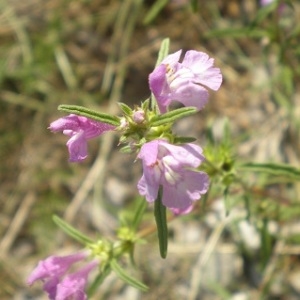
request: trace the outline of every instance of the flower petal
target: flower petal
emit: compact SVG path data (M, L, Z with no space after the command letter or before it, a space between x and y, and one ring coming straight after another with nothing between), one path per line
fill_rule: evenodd
M160 141L160 146L165 148L168 150L174 161L178 161L182 166L184 164L185 167L189 167L196 168L205 160L204 156L202 155L203 149L197 145L191 143L179 146L170 144L164 141Z
M192 205L187 208L183 210L182 209L174 208L168 208L172 211L175 216L188 214L189 213L193 210L193 205Z
M170 54L163 59L161 63L162 64L168 64L172 65L178 63L181 56L182 50L178 50L177 52Z
M52 277L44 283L43 290L47 293L50 300L54 300L56 299L57 287L58 283L59 285L60 278L58 277Z
M163 197L162 201L165 206L169 208L176 209L180 211L185 211L191 206L193 202L200 199L202 194L204 194L207 192L209 185L209 180L208 175L202 172L198 172L187 170L185 170L182 175L182 180L175 185L163 184Z
M138 189L140 194L146 197L147 202L154 202L157 198L159 187L162 186L163 190L162 201L164 205L172 210L176 214L187 213L193 202L200 199L201 195L207 192L209 184L209 179L206 173L191 170L189 169L198 167L205 158L202 154L202 149L198 146L194 144L176 145L170 144L164 140L155 140L144 144L138 156L143 161L143 175L138 184Z
M182 52L179 51L166 57L159 66L158 65L149 76L149 85L151 90L155 96L161 113L167 112L168 108L172 101L180 101L183 105L196 107L198 110L202 109L207 102L209 94L206 87L214 90L218 90L222 82L222 75L219 68L214 68L214 59L209 57L206 53L191 50L186 52L185 56L181 62L178 62Z
M76 162L84 160L87 156L88 155L87 150L87 142L83 131L82 131L80 132L79 132L69 139L67 143L66 144L68 148L69 154L70 155L69 160L71 162Z
M77 262L84 259L87 255L87 253L85 252L79 252L74 254L66 256L51 256L39 262L37 267L33 270L29 277L27 281L28 285L32 285L35 281L40 280L44 280L53 277L59 277L63 275L70 267L73 263Z
M169 104L170 100L168 96L170 92L166 79L166 65L162 64L157 67L154 70L149 76L149 86L157 101L157 103L161 112L161 113L165 113L166 109Z
M65 300L69 299L80 300L86 300L87 296L84 290L86 286L88 278L89 273L98 265L98 260L97 262L96 260L91 262L76 272L66 276L58 285L57 288L56 299L54 300Z
M115 126L108 124L100 122L81 116L70 114L70 115L59 119L55 121L50 124L49 129L54 132L61 131L66 135L71 137L67 143L68 148L70 156L69 161L74 162L81 161L87 157L87 140L101 135L102 134L107 131L112 130L116 127Z
M140 195L145 197L148 202L154 202L157 198L159 187L159 183L154 181L155 180L151 180L151 176L149 176L149 180L146 180L144 175L143 174L137 185L137 189L138 189Z

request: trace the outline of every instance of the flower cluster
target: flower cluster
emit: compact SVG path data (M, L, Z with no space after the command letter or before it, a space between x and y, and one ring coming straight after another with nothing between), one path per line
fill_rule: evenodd
M142 161L143 173L137 185L138 192L150 203L160 199L161 203L176 215L189 213L192 209L194 202L198 200L209 190L209 179L207 174L197 169L205 159L200 146L185 142L191 138L177 137L172 131L172 125L175 120L201 110L208 101L209 94L208 89L218 90L222 82L222 76L219 68L214 68L214 60L205 53L192 50L186 52L182 60L182 51L180 50L162 60L149 76L149 85L155 105L150 105L151 101L148 99L133 110L125 104L119 103L123 113L122 117L111 116L76 107L67 110L70 114L51 123L49 129L53 132L61 132L70 137L67 143L70 162L78 162L84 160L87 156L87 140L97 137L108 131L115 131L121 133L120 144L124 144L128 151L137 152L137 158ZM87 258L88 252L80 252L66 257L51 256L40 262L31 274L27 283L31 285L36 281L41 279L44 283L44 289L48 294L50 299L62 300L73 299L87 299L84 290L89 272L99 264L95 259L74 273L67 274L72 265ZM173 111L171 105L175 101L180 102L184 107Z
M152 127L147 125L147 121L151 120L154 113L147 108L139 108L129 113L121 119L119 127L89 119L85 117L72 114L68 116L57 120L50 124L50 131L60 131L71 137L67 143L71 161L81 161L87 157L87 140L99 136L108 130L117 130L123 133L122 143L130 138L129 146L135 145L138 151L137 157L142 160L143 168L143 175L138 184L138 191L150 203L157 199L159 187L163 189L162 203L176 214L182 214L190 211L194 201L199 200L201 196L207 192L209 184L208 176L204 173L195 170L204 160L201 147L191 144L172 144L172 132L164 126L161 130L158 126ZM208 100L208 89L218 90L222 82L222 75L219 68L214 67L214 60L205 53L192 50L186 52L181 62L182 51L181 50L167 56L153 71L149 76L149 83L150 89L155 97L159 110L158 114L163 115L169 111L171 102L177 101L188 107L194 107L198 110L202 109Z
M87 258L89 254L88 252L79 252L74 254L66 256L51 256L44 260L40 261L37 267L31 273L27 281L28 285L32 285L36 280L42 280L44 283L43 289L48 295L50 300L65 300L70 299L83 300L88 299L84 290L87 283L89 273L98 265L98 261L96 260L90 262L76 272L66 275L66 274L72 265Z

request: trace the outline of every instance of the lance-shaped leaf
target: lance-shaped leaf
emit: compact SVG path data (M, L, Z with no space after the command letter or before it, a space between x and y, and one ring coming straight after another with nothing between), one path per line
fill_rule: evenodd
M125 115L130 116L132 115L133 111L129 106L124 103L118 103L118 104Z
M132 221L132 228L134 228L136 230L138 226L139 226L145 211L147 207L147 202L141 197L138 198L139 202L137 206L136 210L134 214L134 217Z
M267 163L246 163L241 165L240 166L240 170L251 171L256 172L267 173L271 175L280 176L294 180L300 180L300 169L287 164Z
M154 116L151 120L150 123L150 125L154 127L166 124L169 124L174 122L179 119L192 115L198 112L198 111L196 108L192 107L183 107L178 109L177 109L163 114Z
M112 259L110 263L110 266L113 271L115 271L118 276L124 281L130 285L142 291L147 291L148 289L148 287L144 284L138 280L134 278L125 272L123 268L119 265L115 259Z
M98 274L93 282L90 286L88 290L88 294L90 300L91 298L94 294L105 279L110 273L111 272L111 268L110 265L106 265L108 266L105 266L104 270Z
M178 136L174 137L174 144L182 144L191 143L197 140L195 139L197 138L191 137L185 137Z
M198 0L190 0L190 2L192 9L194 13L198 11L199 5Z
M76 229L70 225L60 218L57 216L55 215L52 217L54 222L68 235L84 245L93 243L93 240L86 236Z
M118 150L122 153L124 153L128 154L133 152L132 147L128 145L127 145L123 147Z
M120 120L118 117L103 113L97 112L93 110L81 106L71 105L65 105L63 104L58 106L58 110L66 112L72 114L83 116L97 121L115 126L119 126L120 124Z
M279 2L280 1L272 1L267 5L266 5L258 10L258 11L255 15L255 17L253 21L252 21L250 25L250 29L252 29L258 26L261 22L267 18L269 14L271 14L274 10L278 8Z
M213 37L223 38L227 37L234 38L239 38L250 37L257 38L266 37L270 36L270 32L266 30L258 28L256 28L251 30L248 28L243 28L245 27L241 28L235 28L215 29L211 30L203 35L207 38L215 38Z
M225 213L226 217L229 215L230 205L228 197L229 193L229 186L226 186L223 192L224 201L225 205Z
M142 104L142 108L145 112L146 111L149 109L150 105L150 98L147 98Z
M158 55L158 60L157 58L156 66L158 66L169 53L170 38L166 38L162 41Z
M152 22L164 7L168 4L168 0L157 0L152 6L146 16L143 22L145 26Z
M168 242L168 229L167 225L166 208L162 203L161 199L162 193L162 188L159 189L158 197L155 201L154 206L154 212L157 228L158 237L159 243L160 254L162 258L166 258L167 254Z

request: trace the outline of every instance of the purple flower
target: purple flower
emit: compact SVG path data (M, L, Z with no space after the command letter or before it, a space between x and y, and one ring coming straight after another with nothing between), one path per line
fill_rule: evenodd
M260 2L261 6L265 6L270 4L275 0L260 0Z
M177 216L180 215L185 215L190 213L193 209L193 205L189 205L191 206L187 207L187 209L183 210L176 208L170 208L170 209L173 213L173 214Z
M85 297L84 288L86 284L88 274L98 263L96 260L88 264L80 270L74 273L67 276L63 279L62 278L74 263L84 260L89 255L88 252L79 252L74 254L66 256L51 256L39 262L37 267L33 270L28 279L27 282L28 285L32 285L36 281L41 279L44 283L43 290L48 293L49 299L53 300L76 299L87 299L83 297ZM66 295L78 295L82 295L81 298L78 296L69 299ZM74 285L78 285L76 290Z
M146 197L147 202L152 202L157 199L159 187L163 187L162 203L176 214L183 214L189 212L192 208L193 202L200 199L201 195L207 192L209 185L209 179L207 173L191 170L198 167L205 158L202 154L202 150L199 146L192 144L178 145L173 145L163 140L154 140L143 145L137 157L142 159L143 167L143 175L137 186L140 194Z
M144 122L145 120L145 112L142 110L138 110L134 112L133 115L133 121L138 124L140 124Z
M87 118L82 116L78 116L71 113L70 115L59 119L55 121L50 124L49 129L53 132L57 132L61 131L70 138L66 144L68 148L70 157L69 159L71 162L75 162L84 160L87 156L87 140L99 136L105 132L114 129L115 127L109 124L103 123L93 120Z
M84 252L79 252L74 254L66 256L51 256L39 262L37 267L33 271L29 277L27 283L31 285L38 280L45 280L51 278L57 277L58 278L67 272L71 265L86 258L88 253Z
M287 4L281 3L279 3L277 7L277 10L279 14L282 14L286 5ZM260 0L260 5L262 6L266 6L271 4L275 1L273 0Z
M55 300L64 300L68 299L77 300L85 300L88 298L87 297L84 290L86 286L89 273L93 269L98 265L98 261L93 261L88 264L76 272L68 275L57 285L57 291Z
M186 52L182 62L179 62L182 50L177 52L166 57L159 66L158 65L149 76L149 82L150 88L156 98L161 113L165 113L172 101L179 101L185 106L193 106L200 110L206 103L208 99L208 94L207 87L213 90L218 90L222 82L222 75L219 68L213 68L214 60L205 53L192 50Z

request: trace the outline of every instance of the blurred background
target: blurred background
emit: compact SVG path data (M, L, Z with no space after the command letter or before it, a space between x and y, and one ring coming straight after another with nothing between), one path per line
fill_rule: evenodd
M212 93L205 109L195 116L179 122L175 127L178 132L196 137L203 148L209 146L208 131L212 133L216 142L222 141L227 118L230 129L230 147L233 151L234 161L246 161L287 163L299 168L300 72L299 57L300 1L282 1L281 6L274 2L266 6L255 0L204 1L80 0L1 0L0 5L0 281L0 299L46 299L38 283L29 288L26 284L26 278L39 260L53 254L69 254L82 247L59 231L51 219L52 214L59 215L91 237L113 237L121 211L132 208L132 199L137 200L136 184L141 174L140 162L133 163L134 155L120 154L117 149L118 139L113 133L108 133L100 139L89 141L89 158L81 164L69 163L65 136L48 132L49 123L62 116L57 110L58 104L76 104L108 113L119 114L117 102L135 105L149 97L148 74L153 70L161 41L168 36L171 40L171 52L193 49L206 52L215 59L215 65L221 69L224 79L220 91ZM290 299L300 299L300 228L299 185L284 178L274 179L264 175L242 173L241 177L249 184L247 191L239 188L231 190L231 208L227 218L223 194L217 184L213 186L204 206L200 205L191 215L174 220L170 225L170 245L167 259L163 260L159 257L156 235L150 235L147 244L139 245L136 250L137 268L131 271L151 288L148 293L141 293L126 285L112 273L102 285L94 299L204 299ZM246 194L252 214L249 220L242 200ZM144 226L153 223L150 206Z

